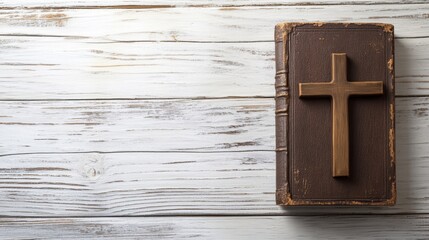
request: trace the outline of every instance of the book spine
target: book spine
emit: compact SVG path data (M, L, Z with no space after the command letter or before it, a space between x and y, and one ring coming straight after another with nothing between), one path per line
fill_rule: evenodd
M283 24L278 24L275 29L275 54L276 64L275 87L275 93L276 108L275 112L276 120L276 197L277 204L285 204L289 198L288 179L288 124L289 102L288 68L288 56L287 52L288 46L287 36L288 32Z
M395 58L394 51L395 47L394 32L394 26L387 23L384 27L387 40L387 49L388 59L387 63L388 73L388 80L390 91L391 91L389 100L390 104L390 108L389 113L390 117L389 132L389 141L388 145L389 149L390 161L389 178L391 186L390 198L388 200L386 205L392 206L396 204L397 195L396 182L396 170L395 141L396 137L395 136L395 82Z

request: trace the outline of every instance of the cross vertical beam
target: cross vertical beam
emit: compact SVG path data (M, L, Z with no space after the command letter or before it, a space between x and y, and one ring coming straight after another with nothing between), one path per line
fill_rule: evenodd
M332 95L332 118L333 124L332 128L333 160L333 177L342 176L349 176L349 146L348 101L348 95L344 88L347 84L347 65L346 54L332 54L332 82L334 85Z
M332 53L332 78L330 82L299 83L299 97L316 96L331 96L332 116L332 154L332 177L349 176L349 137L348 98L352 95L372 95L383 94L383 82L379 81L351 82L347 82L347 58L345 53Z

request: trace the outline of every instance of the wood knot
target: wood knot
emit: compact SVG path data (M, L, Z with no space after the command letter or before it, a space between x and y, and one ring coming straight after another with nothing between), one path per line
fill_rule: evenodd
M90 154L84 162L83 165L83 172L82 170L84 177L85 177L89 179L94 180L98 179L102 174L104 171L103 156L99 154Z

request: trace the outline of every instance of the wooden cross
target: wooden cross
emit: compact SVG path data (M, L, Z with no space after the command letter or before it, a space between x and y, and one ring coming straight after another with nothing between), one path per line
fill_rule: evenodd
M345 53L332 53L332 80L329 82L307 83L299 83L299 97L314 96L330 96L331 100L333 125L332 124L333 152L333 166L332 171L333 177L345 176L349 176L349 135L348 112L348 99L350 95L370 95L383 94L383 82L379 81L353 82L347 81L347 59Z

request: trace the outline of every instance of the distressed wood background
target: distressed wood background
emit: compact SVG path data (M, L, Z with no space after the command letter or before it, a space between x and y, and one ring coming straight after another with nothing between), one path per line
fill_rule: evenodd
M312 239L328 238L335 239L390 238L405 239L426 238L429 234L429 3L423 0L366 1L260 0L210 1L157 0L149 1L125 0L84 1L32 0L24 2L8 0L0 3L0 239L62 239L71 238L152 239ZM274 58L273 30L275 24L284 21L321 21L384 22L395 24L396 71L398 204L388 208L350 207L281 208L275 205Z

